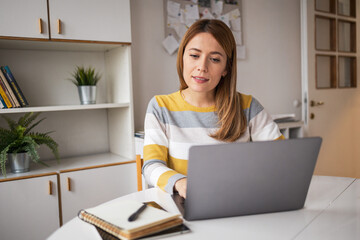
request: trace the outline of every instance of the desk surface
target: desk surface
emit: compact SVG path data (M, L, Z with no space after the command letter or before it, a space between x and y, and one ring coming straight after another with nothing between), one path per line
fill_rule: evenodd
M226 218L185 222L187 226L191 229L191 232L186 234L173 236L167 239L230 239L234 237L246 239L348 239L359 239L360 233L360 180L350 178L314 176L312 180L304 208L300 210L277 213L264 214ZM48 240L72 239L101 240L95 228L77 218L74 218L52 234ZM131 194L112 200L117 201L127 199L132 199L140 201L155 201L168 211L173 212L179 212L170 195L156 188L152 188L144 191Z

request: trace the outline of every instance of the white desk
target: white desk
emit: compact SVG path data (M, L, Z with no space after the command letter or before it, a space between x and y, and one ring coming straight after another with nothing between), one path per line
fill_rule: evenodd
M191 229L191 233L187 233L182 235L173 236L167 239L235 239L277 239L327 239L359 239L360 235L360 180L349 178L314 176L312 180L306 202L305 207L301 210L277 213L265 214L206 220L185 222L187 226ZM50 236L48 240L72 239L101 240L95 228L77 218L74 218L59 229ZM140 201L155 201L168 211L173 212L178 212L178 211L170 195L158 189L154 188L121 197L111 201L117 201L127 199L132 199Z

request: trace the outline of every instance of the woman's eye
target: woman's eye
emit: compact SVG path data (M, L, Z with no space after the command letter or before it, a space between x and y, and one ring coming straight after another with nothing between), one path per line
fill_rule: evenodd
M190 56L194 58L198 58L199 56L195 54L190 54Z
M211 58L211 62L212 61L216 63L220 62L220 59L216 58Z

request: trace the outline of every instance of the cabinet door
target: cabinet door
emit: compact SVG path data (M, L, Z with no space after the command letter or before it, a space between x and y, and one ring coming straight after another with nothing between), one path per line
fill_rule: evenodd
M61 197L63 222L64 224L68 221L77 216L79 210L95 206L105 202L133 192L137 191L136 184L136 167L134 162L130 164L127 164L82 170L60 174Z
M49 11L51 27L51 38L56 39L73 39L78 40L101 41L131 42L130 15L130 4L129 0L79 0L75 1L71 0L49 0Z
M59 216L58 194L57 187L57 175L52 175L50 176L40 177L4 182L0 182L0 238L9 240L26 239L35 239L33 240L44 239L47 237L58 228L60 227ZM52 185L52 194L49 194L49 181Z
M1 0L0 5L0 36L15 37L38 38L49 38L48 29L48 25L47 4L46 0L33 0L29 1L25 0ZM42 33L40 30L40 25L41 23Z

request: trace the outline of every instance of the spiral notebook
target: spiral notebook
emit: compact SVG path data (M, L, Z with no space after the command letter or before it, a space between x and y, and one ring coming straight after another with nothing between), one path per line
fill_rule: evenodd
M183 221L179 214L170 213L150 206L146 207L136 220L131 222L128 221L129 216L137 210L143 203L136 201L113 201L106 204L103 204L93 208L82 210L79 212L78 217L84 221L89 223L102 230L120 239L134 239L150 235L156 233L181 225Z

